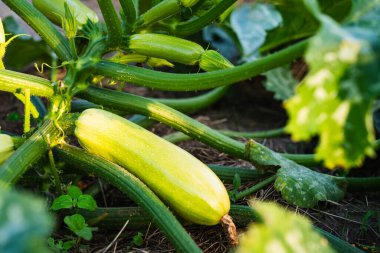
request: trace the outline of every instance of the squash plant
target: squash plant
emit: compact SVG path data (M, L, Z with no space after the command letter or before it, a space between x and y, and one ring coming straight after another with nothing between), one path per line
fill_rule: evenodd
M263 172L251 174L235 168L212 167L219 177L233 178L238 187L240 179L234 176L238 170L242 177L270 176L268 182L275 180L275 187L289 203L302 207L312 207L320 201L338 201L343 198L346 190L365 185L368 189L377 189L379 178L359 179L333 176L313 171L305 166L318 166L323 159L328 167L341 166L347 168L361 163L365 154L372 155L378 144L373 137L369 111L378 91L378 75L372 73L377 66L379 57L375 53L378 43L376 26L368 23L368 17L378 22L379 1L368 2L343 0L337 2L346 12L339 11L335 3L304 0L276 1L285 26L274 29L258 53L272 53L235 67L217 51L207 49L185 38L198 32L213 21L221 21L228 15L235 0L206 1L198 0L184 0L142 1L120 0L121 10L119 15L110 0L97 0L104 19L104 23L88 8L77 0L33 0L33 5L25 0L1 0L32 27L49 47L52 63L41 65L53 69L51 80L6 69L1 60L0 90L18 95L25 105L24 138L14 137L17 149L13 152L9 149L2 151L7 157L0 167L0 185L8 187L16 185L32 165L48 154L57 195L62 192L61 177L55 166L56 160L96 175L120 189L140 206L180 252L200 252L199 248L166 205L187 219L204 224L214 224L227 213L230 204L224 189L219 191L223 210L214 217L204 220L206 206L215 206L213 194L205 194L221 183L213 179L214 184L206 184L208 177L216 177L212 172L201 175L205 168L195 170L195 177L184 178L184 192L196 191L193 196L202 196L206 201L200 201L200 214L190 209L192 203L182 191L176 192L165 186L166 192L159 190L167 181L153 183L157 172L163 172L168 163L162 162L169 157L155 159L161 155L168 156L166 150L182 152L160 139L151 140L152 135L110 113L125 115L133 113L140 115L129 120L144 126L154 119L176 129L187 135L234 157L249 161ZM187 116L219 100L236 82L251 78L292 62L304 55L306 50L306 60L311 66L310 72L297 88L296 95L284 103L291 116L286 130L297 140L303 140L320 133L321 142L316 155L297 155L277 153L253 140L244 143L234 139L239 133L217 131ZM152 99L98 86L97 82L105 78L111 81L126 82L151 88L169 91L189 91L213 89L202 95L183 99ZM298 5L313 25L306 30L294 31L290 37L288 27L294 27L287 14L287 4ZM197 65L205 72L185 74L164 72L132 65L128 63L146 63L149 67L168 66L178 63L186 65ZM36 129L30 129L30 115L38 106L30 101L32 96L43 97L48 100L48 110ZM118 136L109 134L114 129L121 134L126 143L130 137L138 148L136 159L118 154ZM358 120L361 137L365 137L356 149L352 143L358 139L352 134L352 120ZM323 39L329 36L331 26L336 33L325 46L322 61L317 49ZM5 55L8 44L1 25L0 30L0 60ZM68 139L74 132L87 151L70 145ZM147 168L138 174L135 170L155 163L164 164L151 174ZM339 60L330 71L322 64L339 56ZM359 85L356 79L366 77L372 91ZM233 221L228 217L221 220L229 226L230 233L235 237ZM149 150L158 154L143 153L144 145L160 145ZM91 111L100 113L95 119L83 120ZM64 68L65 75L57 80L56 68ZM282 129L269 133L261 133L261 137L284 133ZM256 190L252 189L244 193L235 193L240 198ZM343 133L336 133L331 126L344 128ZM86 110L81 116L77 113L90 108L103 108L106 112L96 109ZM335 149L331 157L326 157L326 150ZM309 118L317 123L310 125L306 123ZM170 173L178 173L175 168L169 168ZM104 125L105 129L96 129L97 125ZM134 146L125 153L132 154ZM358 98L355 91L363 91ZM193 182L197 177L201 178L199 182ZM52 23L62 27L63 32ZM341 90L336 85L343 83ZM355 84L351 88L349 80Z

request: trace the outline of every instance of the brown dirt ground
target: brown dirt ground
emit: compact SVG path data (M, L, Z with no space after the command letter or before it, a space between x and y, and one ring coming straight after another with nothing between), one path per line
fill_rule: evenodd
M245 203L251 198L275 201L298 213L309 217L315 225L353 244L379 247L380 241L380 218L371 217L366 225L362 223L365 214L371 210L380 212L380 193L348 193L341 203L322 203L317 208L309 209L303 209L287 205L271 185L238 202ZM265 91L261 85L262 78L255 79L238 84L218 103L194 116L198 120L214 128L247 131L265 130L283 126L286 121L286 116L279 102L273 100L271 93ZM229 252L230 246L222 228L218 226L211 227L193 226L189 228L189 232L205 252ZM229 156L195 141L188 141L180 144L181 147L187 150L204 162L225 165L250 166L247 162L235 159ZM0 92L0 126L5 130L16 133L22 133L22 120L12 121L6 120L7 116L14 111L23 114L23 106L10 94ZM144 232L144 245L138 249L134 247L133 252L175 252L166 238L156 229L151 227ZM312 151L313 145L302 143L295 144L287 137L262 140L262 143L277 151L293 153L307 153ZM95 252L105 247L113 240L116 232L107 234L95 234L95 239L89 243L87 248L79 250L77 252ZM367 161L362 168L353 170L351 174L357 176L379 176L379 159ZM131 238L136 232L124 232L111 252L125 252L126 248L131 242ZM176 93L151 92L143 88L130 87L129 90L143 95L176 97ZM109 194L114 198L111 204L115 206L125 202L125 197L116 190L109 188ZM161 124L157 124L152 127L152 131L162 135L172 132L173 130ZM5 17L9 12L0 1L0 16ZM250 182L243 185L242 189L251 186L257 182Z

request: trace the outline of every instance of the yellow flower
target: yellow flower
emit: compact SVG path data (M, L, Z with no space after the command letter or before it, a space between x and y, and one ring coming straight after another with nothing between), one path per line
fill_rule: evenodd
M0 164L2 164L14 151L14 144L12 138L8 135L4 134L0 134Z

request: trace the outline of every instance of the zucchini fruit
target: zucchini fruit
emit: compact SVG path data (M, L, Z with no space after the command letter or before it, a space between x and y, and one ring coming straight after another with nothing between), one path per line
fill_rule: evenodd
M172 209L185 219L196 224L213 225L226 220L230 207L229 197L226 189L218 177L203 163L182 149L135 124L121 117L106 111L98 109L88 109L83 112L76 122L75 134L82 146L91 153L96 154L125 168L145 183Z
M88 22L88 18L94 23L98 23L98 17L96 13L80 1L78 0L33 0L32 2L35 7L40 11L49 19L57 25L61 26L64 18L65 18L65 12L64 3L66 2L70 8L74 13L73 13L80 27Z
M201 58L202 54L206 51L199 44L183 39L167 35L159 34L145 33L147 34L135 34L129 37L129 48L132 52L152 57L167 59L167 60L177 62L184 64L193 65L197 64Z

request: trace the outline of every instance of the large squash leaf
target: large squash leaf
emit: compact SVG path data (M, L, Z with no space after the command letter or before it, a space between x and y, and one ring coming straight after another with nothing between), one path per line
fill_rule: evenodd
M337 166L348 168L361 165L366 155L373 156L374 152L373 147L374 139L371 110L374 99L380 94L380 77L378 73L380 66L380 43L378 27L380 26L379 1L357 1L345 26L340 25L319 10L317 1L313 0L305 2L313 14L321 23L321 28L316 36L312 39L306 54L306 60L310 67L310 72L298 88L295 96L290 99L285 103L285 107L289 114L290 118L286 129L291 133L294 140L308 140L315 135L320 135L320 141L316 153L317 159L323 160L326 166L330 168ZM370 26L365 21L369 17L373 18Z
M344 197L346 189L346 180L343 178L339 178L313 171L290 160L252 140L247 145L247 154L254 158L257 163L255 166L262 169L269 169L273 167L277 169L277 175L274 186L277 191L281 192L282 198L286 200L289 203L300 207L309 208L317 205L319 201L339 201Z
M242 236L237 253L249 253L253 252L268 253L276 252L289 253L299 252L318 253L322 252L327 253L331 253L335 252L329 245L328 241L315 231L314 230L311 222L307 218L285 210L274 203L256 202L252 204L255 211L261 219L261 222L252 224L249 226L249 230Z

